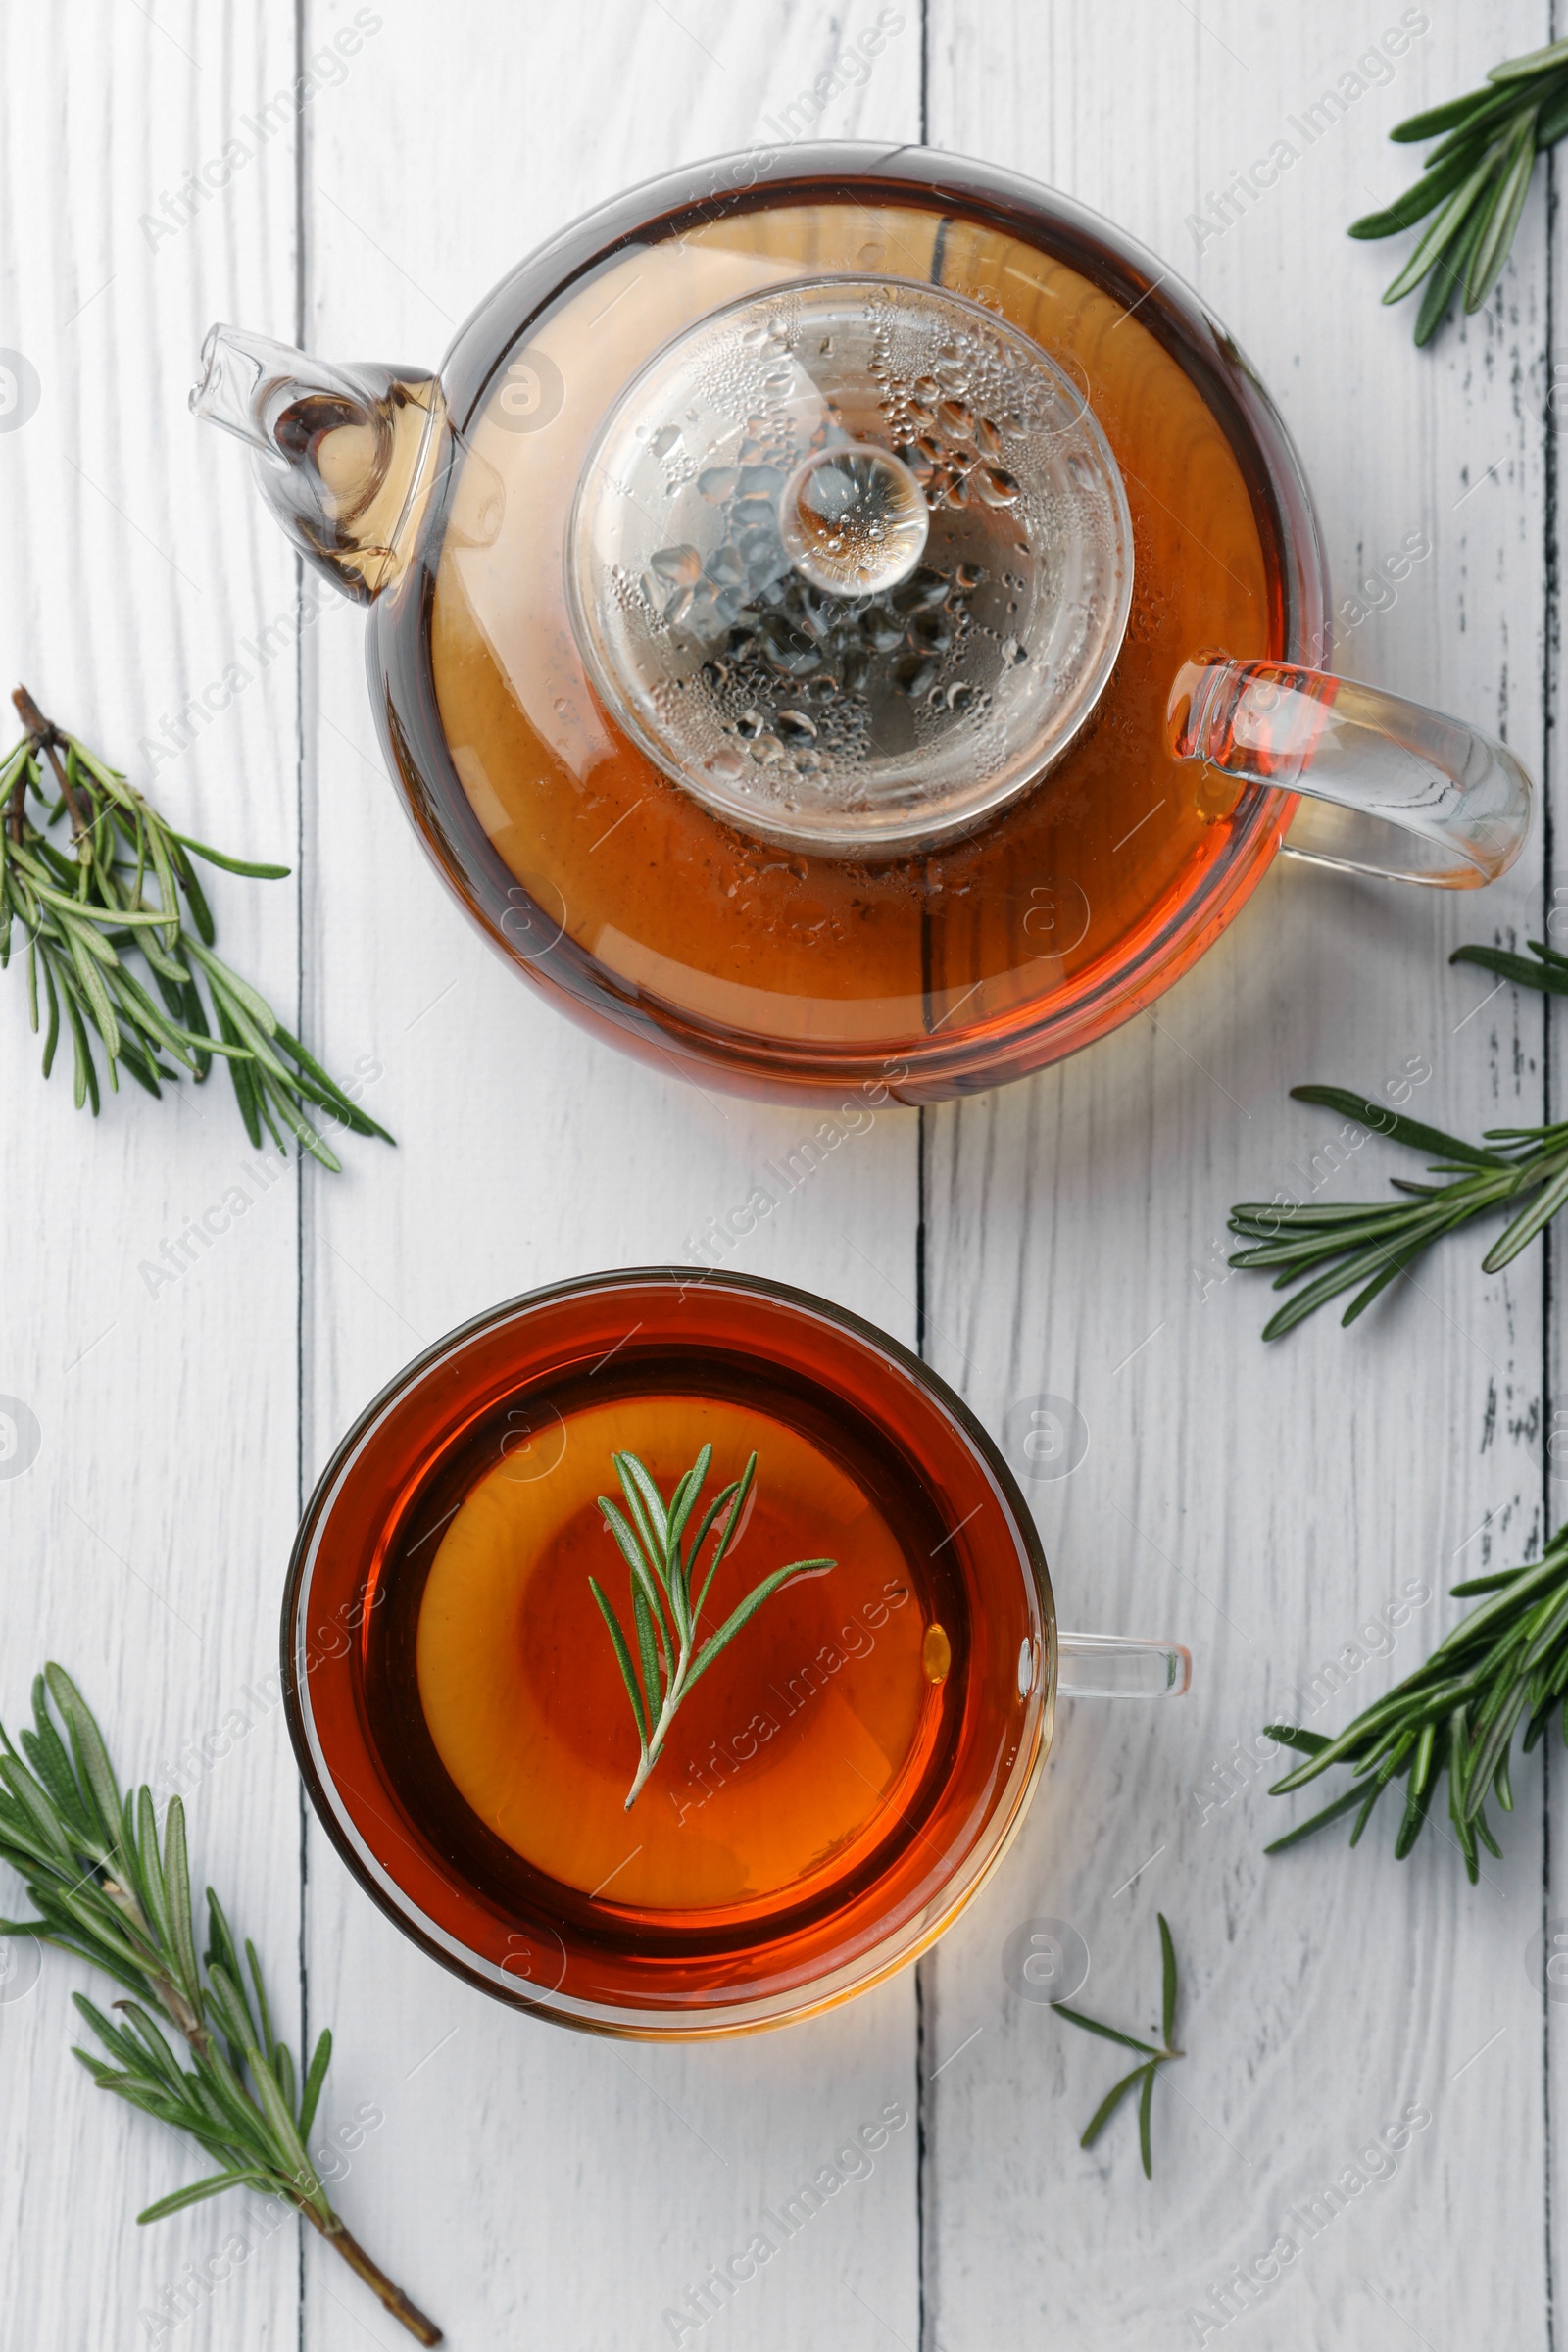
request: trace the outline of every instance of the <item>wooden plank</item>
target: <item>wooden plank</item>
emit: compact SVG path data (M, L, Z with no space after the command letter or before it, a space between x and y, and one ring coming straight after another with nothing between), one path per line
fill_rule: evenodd
M709 1096L633 1063L568 1026L479 947L429 873L379 768L352 614L318 632L308 787L319 1023L338 1060L368 1050L386 1069L372 1106L399 1135L397 1159L358 1153L351 1183L311 1197L306 1289L307 1457L314 1468L360 1406L424 1341L507 1294L601 1265L682 1259L703 1220L748 1198L755 1168L805 1133L802 1112ZM437 1971L372 1911L312 1829L309 1932L312 2010L339 2025L343 2097L376 2101L388 2119L363 2155L363 2206L456 2341L545 2335L582 2347L670 2340L662 2317L711 2265L748 2241L758 2215L887 2101L913 2098L913 1979L809 2027L730 2046L657 2050L570 2037L498 2009ZM520 45L475 3L450 11L439 45L416 9L383 7L386 24L357 62L357 116L318 135L310 171L312 345L334 356L434 358L457 321L536 240L629 182L759 136L875 18L859 3L832 21L772 5L737 14L701 0L652 12L615 0L590 21L535 16ZM858 2346L917 2332L913 2128L891 2141L875 2172L745 2292L730 2337L758 2347L824 2340ZM916 1120L893 1112L728 1262L823 1291L914 1337ZM830 107L825 131L908 138L917 128L918 41L911 17L861 88ZM311 2344L357 2344L358 2328L318 2261L308 2273ZM408 159L429 153L432 125L454 145L432 175ZM349 12L320 10L311 33L324 40Z
M1568 2105L1568 1777L1554 1730L1540 1749L1548 1824L1547 1854L1538 1900L1515 1934L1527 1980L1541 2005L1541 2035L1546 2064L1545 2107L1552 2164L1548 2255L1554 2282L1563 2278L1567 2252L1560 2187L1561 2119ZM1545 1382L1539 1432L1544 1525L1554 1530L1568 1520L1568 1368L1560 1301L1568 1272L1568 1245L1559 1223L1549 1231L1550 1272ZM1526 385L1548 436L1549 514L1555 569L1548 641L1555 656L1560 629L1555 607L1564 557L1561 513L1561 434L1568 408L1568 350L1560 329L1568 293L1568 263L1559 234L1551 240L1551 332L1542 375ZM1531 935L1560 945L1567 927L1560 821L1547 843L1542 906ZM1545 1004L1546 1117L1563 1116L1562 1053L1564 1031L1560 1012L1549 998ZM1559 809L1562 774L1560 666L1555 660L1548 682L1551 722L1546 757L1552 809ZM1559 191L1561 162L1553 159Z
M1486 901L1443 902L1285 869L1180 992L1083 1062L927 1120L927 1348L995 1426L1043 1391L1077 1400L1091 1445L1072 1477L1033 1489L1069 1621L1168 1631L1193 1642L1199 1683L1174 1717L1073 1708L1015 1856L924 1974L924 2280L911 2130L737 2309L734 2342L918 2340L956 2352L1039 2312L1086 2346L1198 2338L1184 2317L1413 2100L1433 2109L1389 2179L1359 2191L1274 2289L1273 2340L1466 2334L1544 2344L1542 2018L1562 2104L1561 2005L1544 2002L1531 1938L1549 1922L1536 1769L1478 1889L1435 1834L1396 1871L1382 1823L1353 1859L1328 1844L1265 1864L1259 1846L1288 1818L1235 1747L1400 1589L1521 1557L1563 1499L1544 1474L1540 1254L1488 1283L1466 1239L1351 1335L1325 1321L1263 1352L1264 1293L1217 1263L1224 1207L1320 1153L1328 1135L1283 1092L1302 1077L1413 1086L1412 1105L1462 1127L1543 1115L1542 1008L1443 963L1457 940L1535 930L1542 901L1535 858ZM350 609L326 604L306 633L305 1025L337 1068L368 1055L400 1154L356 1146L344 1180L306 1179L304 1445L296 1427L297 1193L291 1177L154 1298L141 1273L251 1160L221 1088L175 1111L122 1098L92 1131L37 1076L15 979L0 1047L10 1102L3 1390L37 1415L38 1456L0 1486L12 1726L35 1659L64 1649L134 1764L169 1783L193 1741L240 1717L242 1767L187 1769L199 1860L264 1929L282 2006L297 1899L295 1781L265 1683L296 1478L417 1344L504 1293L594 1264L671 1256L802 1132L798 1113L702 1098L571 1032L479 952L425 872L378 769ZM1207 194L1365 54L1367 19L1342 4L1287 26L1221 0L1143 25L1135 74L1104 12L932 7L932 135L1051 178L1123 220L1199 281L1275 386L1315 480L1342 592L1420 532L1433 548L1345 641L1343 666L1503 728L1531 762L1542 749L1543 410L1551 388L1541 197L1490 312L1423 358L1376 303L1388 257L1339 245L1342 221L1401 183L1386 125L1546 34L1543 10L1497 1L1422 35L1254 208L1197 249ZM0 446L17 564L2 585L19 674L209 836L261 855L292 851L296 685L292 656L245 652L293 600L290 559L231 452L182 413L196 340L211 315L293 332L294 126L269 137L184 228L162 199L294 74L291 27L257 11L220 35L166 7L14 38L0 231L7 334L38 369L39 406ZM647 2052L551 2034L457 1987L369 1911L312 1830L309 2011L340 2034L327 2123L369 2101L383 2114L342 2181L345 2211L455 2334L667 2341L662 2311L885 2099L915 2097L913 1981L805 2029L722 2049ZM873 13L606 8L510 43L477 0L442 24L394 9L306 115L316 348L425 357L522 247L617 186L779 120ZM35 1991L0 2001L0 2234L10 2285L0 2346L115 2342L233 2226L220 2207L137 2234L133 2211L191 2170L174 2141L106 2106L68 2060L70 1967L49 1960ZM822 1289L909 1339L916 1333L914 1120L890 1112L732 1261ZM1191 2057L1161 2095L1152 2191L1135 2177L1129 2116L1086 2158L1073 2142L1114 2062L1003 1982L1007 1936L1041 1914L1075 1920L1094 1956L1084 2005L1139 2029L1153 2013L1156 1906L1178 1930ZM294 2261L279 2238L197 2308L186 2342L281 2341L295 2331ZM294 893L218 883L224 946L287 1008L297 970ZM821 127L912 136L919 65L913 22ZM395 2333L312 2243L305 2327L314 2345ZM1458 1606L1433 1597L1350 1687L1365 1693L1411 1666ZM182 752L168 721L239 661L251 673ZM461 172L410 173L433 123L461 127ZM57 2233L83 2212L102 2218L102 2254L82 2263ZM308 55L354 18L312 11ZM1335 1180L1374 1194L1395 1157Z
M291 315L292 139L286 125L240 162L223 150L259 98L288 80L292 40L276 10L243 9L222 18L163 4L154 11L91 7L66 22L12 14L0 141L2 341L22 348L38 378L36 410L0 435L0 482L8 558L0 587L7 686L24 677L47 710L127 767L176 821L237 853L291 858L296 825L293 662L262 662L241 647L292 601L292 562L233 456L185 413L201 331L213 316ZM36 1460L0 1465L6 1722L26 1718L29 1676L51 1654L75 1670L127 1775L186 1788L194 1868L217 1883L267 1956L280 2018L293 2021L298 1925L296 1779L273 1691L277 1581L296 1508L295 1179L261 1185L225 1079L159 1107L128 1083L95 1124L72 1109L70 1064L41 1084L17 963L0 990L0 1082L6 1102L0 1389L26 1401L40 1430ZM187 2292L190 2343L292 2341L298 2301L292 2229L198 2293L190 2274L243 2226L236 2199L138 2231L137 2209L202 2172L200 2153L98 2092L68 2051L84 2033L68 1997L87 1972L51 1952L34 1990L0 2006L0 2340L8 2347L152 2342ZM291 1018L298 950L295 891L215 876L211 893L224 951ZM209 165L213 182L198 205L179 195L187 172ZM216 1210L199 1247L189 1226Z
M1541 1997L1519 1960L1541 1911L1541 1781L1523 1772L1505 1851L1473 1891L1441 1833L1396 1868L1385 1821L1348 1856L1341 1834L1272 1862L1259 1849L1307 1805L1268 1799L1264 1765L1234 1752L1412 1579L1435 1592L1321 1718L1331 1726L1415 1662L1459 1612L1443 1589L1540 1543L1541 1253L1487 1281L1467 1237L1349 1334L1325 1315L1268 1352L1257 1341L1268 1293L1222 1265L1227 1204L1271 1193L1323 1148L1333 1124L1284 1098L1306 1079L1379 1090L1416 1068L1422 1116L1462 1129L1542 1116L1541 1006L1445 965L1452 945L1530 929L1541 902L1540 837L1517 871L1484 900L1420 894L1281 865L1208 959L1168 1000L1080 1061L928 1120L930 1351L994 1428L1042 1392L1073 1399L1090 1435L1082 1464L1032 1491L1068 1624L1178 1635L1195 1650L1194 1693L1173 1711L1067 1705L1041 1796L1009 1867L927 1963L927 2340L962 2352L1045 2319L1077 2346L1216 2340L1190 2317L1411 2103L1431 2112L1388 2180L1358 2188L1271 2286L1264 2341L1386 2341L1405 2335L1546 2343ZM1198 237L1188 220L1400 17L1331 5L1298 21L1218 1L1142 18L1135 66L1115 12L938 5L932 20L932 137L1016 166L1117 218L1200 287L1273 386L1309 466L1342 594L1419 531L1433 550L1341 645L1343 667L1496 727L1539 768L1543 703L1544 211L1534 195L1508 272L1486 313L1422 356L1377 299L1389 257L1342 243L1344 222L1403 184L1387 127L1548 35L1544 9L1481 7L1432 24L1224 233ZM1156 1908L1169 1914L1183 1962L1185 2060L1155 2103L1153 2186L1140 2178L1130 2111L1087 2156L1075 2139L1115 2072L1115 2057L1003 1982L1008 1935L1041 1915L1074 1923L1093 1956L1082 2006L1142 2033L1157 2013ZM1335 1190L1376 1195L1400 1155L1371 1149Z

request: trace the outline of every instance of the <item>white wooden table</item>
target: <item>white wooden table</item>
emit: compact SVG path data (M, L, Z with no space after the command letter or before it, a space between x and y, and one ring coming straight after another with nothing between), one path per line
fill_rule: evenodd
M1046 2342L1085 2352L1199 2341L1188 2317L1411 2105L1431 2112L1389 2177L1352 2193L1226 2343L1545 2352L1559 2296L1565 2020L1529 1968L1531 1938L1568 1902L1561 1753L1523 1768L1505 1854L1472 1890L1442 1833L1396 1867L1390 1820L1266 1863L1260 1847L1303 1807L1269 1799L1244 1744L1411 1579L1435 1590L1355 1693L1406 1672L1458 1613L1448 1583L1524 1556L1568 1502L1545 1455L1559 1360L1543 1250L1487 1280L1466 1238L1348 1335L1328 1315L1265 1351L1262 1286L1223 1271L1223 1214L1308 1162L1333 1126L1285 1097L1308 1078L1369 1089L1424 1063L1421 1115L1461 1129L1546 1116L1555 1095L1542 1004L1445 962L1458 941L1536 935L1552 901L1548 833L1487 898L1428 895L1279 865L1218 949L1151 1015L1031 1084L922 1114L890 1108L734 1261L827 1294L922 1348L994 1430L1019 1397L1071 1396L1092 1433L1081 1467L1033 1491L1066 1623L1176 1635L1195 1652L1194 1691L1178 1708L1067 1707L1035 1807L1005 1868L921 1968L814 2024L732 2045L657 2050L555 2033L468 1991L402 1939L351 1882L303 1804L270 1673L290 1532L319 1465L356 1410L421 1345L498 1298L591 1267L666 1260L797 1137L800 1111L705 1098L571 1029L489 956L434 882L379 768L353 609L329 604L263 662L241 648L297 606L296 566L231 447L189 420L184 399L206 324L230 318L340 359L434 360L468 308L535 241L624 184L770 133L875 14L868 0L613 0L299 5L92 0L53 13L11 0L1 90L0 340L36 369L36 411L0 437L0 675L128 764L197 834L297 866L289 885L217 884L223 940L339 1072L369 1056L368 1105L400 1138L275 1186L190 1270L152 1297L138 1267L235 1182L245 1139L224 1087L160 1109L129 1088L94 1126L37 1075L20 975L0 983L0 1389L37 1417L37 1458L0 1463L0 1706L14 1731L46 1656L75 1669L130 1772L160 1779L216 1732L190 1795L196 1858L260 1940L293 2029L337 2033L323 2123L379 2111L337 2189L345 2216L463 2348L664 2346L666 2309L889 2102L916 2120L698 2335L740 2352L977 2352ZM1552 413L1568 281L1541 185L1488 310L1424 355L1379 300L1392 249L1348 245L1343 224L1405 181L1388 126L1552 35L1547 0L1430 0L1430 26L1234 225L1200 239L1191 218L1399 21L1399 1L903 0L875 69L825 104L821 133L926 142L1012 166L1109 214L1197 282L1275 390L1317 490L1339 595L1421 532L1432 551L1340 645L1343 667L1496 727L1540 775L1556 708L1559 545ZM387 2346L405 2339L321 2247L280 2231L161 2335L151 2316L239 2224L221 2204L138 2232L135 2210L194 2175L184 2146L99 2093L68 2055L79 1970L51 1953L34 1987L0 1989L0 2348ZM1003 1983L1008 1934L1042 1914L1075 1923L1093 1955L1086 2006L1135 2027L1154 2015L1159 1908L1183 1954L1185 2061L1156 2101L1154 2181L1142 2180L1130 2109L1088 2156L1076 2144L1114 2058ZM356 22L361 50L265 140L241 124ZM173 192L235 138L251 151L183 226ZM1339 1187L1378 1191L1399 1155L1371 1149ZM227 707L175 722L237 662Z

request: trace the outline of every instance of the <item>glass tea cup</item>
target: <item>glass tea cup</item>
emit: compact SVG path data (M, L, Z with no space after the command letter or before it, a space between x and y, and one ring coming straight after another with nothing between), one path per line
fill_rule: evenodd
M1061 1634L1035 1524L995 1443L931 1368L864 1321L816 1298L754 1278L655 1269L586 1276L500 1305L443 1339L404 1370L354 1423L322 1474L296 1539L283 1609L282 1651L287 1717L300 1768L322 1824L364 1888L416 1943L494 1997L582 2030L661 2039L723 2034L808 2016L877 1983L934 1941L1000 1861L1036 1789L1060 1696L1181 1695L1191 1675L1188 1651L1173 1643ZM684 1700L633 1810L625 1794L639 1747L628 1692L582 1563L617 1600L627 1590L624 1563L603 1528L595 1493L615 1493L614 1448L638 1450L666 1498L701 1438L714 1444L715 1485L759 1454L755 1486L736 1523L724 1611L793 1554L834 1552L835 1566L771 1595Z

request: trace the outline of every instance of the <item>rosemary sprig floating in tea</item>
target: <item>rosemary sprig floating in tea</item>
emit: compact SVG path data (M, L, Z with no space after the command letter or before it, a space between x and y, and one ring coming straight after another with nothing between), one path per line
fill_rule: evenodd
M1525 1721L1524 1753L1536 1746L1559 1707L1568 1741L1568 1531L1567 1525L1550 1540L1540 1561L1451 1587L1454 1597L1490 1596L1433 1650L1426 1662L1332 1740L1293 1726L1269 1725L1268 1735L1305 1753L1309 1759L1272 1787L1271 1794L1289 1793L1341 1762L1352 1764L1357 1786L1264 1849L1276 1854L1354 1808L1357 1813L1348 1843L1355 1846L1380 1796L1396 1779L1406 1782L1405 1802L1394 1851L1402 1860L1415 1845L1445 1773L1448 1783L1448 1815L1472 1884L1479 1878L1478 1839L1496 1857L1501 1854L1483 1808L1492 1793L1504 1813L1513 1810L1509 1756L1514 1730Z
M215 925L191 858L251 878L284 878L288 867L236 859L173 829L123 776L43 715L24 687L13 697L27 733L0 763L0 970L9 963L16 921L25 936L31 1027L40 1028L40 975L47 1020L42 1071L49 1076L65 1022L74 1050L76 1107L101 1108L95 1040L115 1091L122 1067L156 1098L183 1073L205 1080L215 1055L226 1060L250 1142L260 1150L263 1124L286 1155L285 1131L331 1171L341 1164L309 1116L313 1106L358 1134L394 1140L361 1110L276 1017L262 997L214 953ZM145 959L157 999L125 960L132 950ZM71 817L70 853L49 835L63 813ZM32 818L29 794L45 805L41 825ZM215 1035L198 983L202 978L211 997ZM194 930L186 927L179 893L184 893Z
M0 1857L23 1877L39 1917L22 1922L0 1921L0 1934L38 1936L104 1971L131 1996L114 2003L125 2022L117 2026L79 1992L74 2001L114 2063L74 2050L99 2085L189 2135L221 2169L145 2208L136 2218L146 2224L233 2187L247 2186L292 2203L421 2344L438 2345L443 2334L370 2259L335 2213L306 2147L330 2059L332 2035L322 2033L301 2084L291 2052L274 2034L255 1947L246 1941L249 1985L224 1911L209 1887L207 1950L198 1967L182 1803L176 1795L168 1803L161 1841L150 1788L122 1797L98 1725L70 1676L53 1663L33 1684L34 1728L21 1733L23 1757L0 1725ZM191 2052L193 2066L182 2066L154 2013L172 2025Z
M829 1557L797 1561L774 1571L756 1586L701 1648L696 1645L703 1609L716 1570L736 1533L754 1483L758 1456L753 1451L740 1477L723 1488L708 1507L688 1548L682 1543L710 1472L713 1448L705 1444L696 1462L677 1483L667 1506L649 1471L635 1454L617 1451L612 1458L627 1508L624 1514L611 1497L599 1496L599 1505L629 1568L635 1657L615 1613L596 1579L589 1583L612 1642L638 1733L641 1759L624 1804L629 1811L658 1761L670 1725L694 1684L770 1596L795 1580L826 1573L837 1564ZM702 1587L694 1589L700 1554L710 1533L717 1537Z
M1467 315L1481 308L1502 269L1522 214L1538 155L1568 133L1568 41L1559 41L1493 68L1484 86L1397 124L1389 135L1397 142L1436 140L1419 180L1391 206L1357 220L1348 232L1357 239L1377 239L1401 231L1434 215L1407 262L1385 292L1384 303L1396 303L1426 280L1413 336L1418 347L1430 341L1461 291Z
M1080 2147L1090 2148L1134 2084L1142 2085L1139 2106L1140 2149L1146 2178L1152 2179L1152 2102L1155 2078L1160 2066L1187 2055L1173 2043L1178 1985L1177 1965L1171 1934L1163 1913L1157 1915L1162 1956L1162 2011L1161 2032L1163 2046L1159 2048L1090 2018L1061 2002L1052 2004L1057 2013L1087 2031L1142 2053L1144 2062L1112 2085L1081 2136Z
M1434 1243L1484 1213L1526 1200L1481 1262L1486 1273L1502 1269L1568 1202L1568 1122L1536 1128L1500 1128L1486 1131L1482 1144L1473 1144L1395 1113L1386 1106L1335 1087L1307 1086L1291 1090L1294 1100L1321 1105L1409 1148L1436 1155L1428 1172L1449 1180L1436 1185L1392 1178L1394 1189L1411 1198L1398 1202L1299 1204L1241 1202L1230 1211L1229 1230L1250 1244L1227 1261L1236 1268L1276 1269L1275 1289L1304 1283L1263 1328L1265 1342L1281 1336L1342 1291L1360 1286L1341 1321L1348 1326Z

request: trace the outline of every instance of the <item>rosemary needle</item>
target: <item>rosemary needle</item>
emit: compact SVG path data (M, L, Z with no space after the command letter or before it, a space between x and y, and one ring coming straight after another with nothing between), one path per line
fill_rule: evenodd
M1379 239L1410 228L1431 217L1411 255L1383 296L1385 304L1397 302L1426 281L1413 335L1417 346L1428 344L1461 294L1467 315L1480 309L1503 268L1523 211L1538 156L1568 132L1568 41L1559 41L1494 67L1482 87L1397 124L1390 135L1396 142L1435 140L1420 179L1391 206L1353 221L1348 233L1358 239Z
M214 921L192 859L249 878L282 879L288 867L239 860L175 830L122 774L43 715L24 687L13 697L27 732L0 762L0 970L10 962L15 923L25 939L31 1027L40 1027L40 978L47 1022L42 1067L47 1078L65 1026L74 1048L75 1105L100 1110L99 1053L112 1090L122 1068L152 1096L184 1073L201 1083L216 1056L225 1059L250 1142L260 1150L264 1123L279 1151L286 1153L285 1132L333 1172L341 1164L311 1116L313 1108L355 1133L394 1140L362 1110L279 1021L260 994L216 955ZM70 852L50 835L63 813L71 818ZM132 951L144 960L152 986L145 985L126 961ZM28 796L43 804L41 824L34 820Z
M1139 2128L1141 2158L1146 2177L1152 2180L1152 2105L1154 2081L1160 2066L1187 2054L1173 2044L1178 1986L1177 1964L1171 1933L1163 1913L1157 1915L1162 1956L1162 2047L1157 2047L1090 2018L1061 2002L1053 2003L1056 2012L1084 2030L1144 2054L1141 2064L1112 2085L1081 2135L1080 2147L1091 2147L1133 2085L1140 2085Z
M0 1935L36 1936L93 1965L124 1989L117 2025L80 1992L74 2003L114 2063L76 2047L74 2053L101 2087L187 2134L220 2169L147 2207L136 2218L145 2225L228 2189L245 2185L288 2201L370 2287L387 2310L423 2345L442 2342L442 2332L376 2265L337 2216L306 2149L331 2055L332 2034L321 2034L301 2083L290 2049L275 2036L255 1946L246 1940L244 1966L220 1902L208 1888L207 1951L198 1965L182 1800L170 1798L161 1838L150 1788L122 1796L99 1727L72 1678L52 1663L33 1683L34 1728L21 1732L21 1753L0 1725L0 1858L22 1876L39 1916L20 1922L0 1920ZM193 2060L184 2067L153 2013L174 2028Z
M1355 1846L1379 1798L1396 1780L1405 1782L1405 1803L1394 1848L1396 1859L1407 1856L1418 1838L1445 1774L1448 1780L1448 1817L1472 1885L1479 1877L1478 1841L1501 1855L1484 1809L1491 1794L1504 1813L1513 1809L1509 1757L1514 1731L1525 1722L1524 1753L1534 1749L1559 1707L1568 1741L1568 1532L1566 1525L1550 1539L1540 1561L1451 1587L1454 1597L1487 1597L1433 1651L1424 1664L1332 1740L1296 1726L1269 1725L1266 1733L1308 1757L1271 1788L1274 1794L1293 1792L1342 1761L1353 1766L1354 1784L1334 1802L1271 1843L1267 1852L1283 1851L1353 1808L1357 1813L1348 1843Z
M1328 1107L1391 1141L1437 1155L1427 1172L1449 1179L1437 1185L1393 1179L1395 1189L1408 1198L1396 1202L1304 1204L1283 1200L1238 1203L1229 1214L1229 1230L1250 1245L1228 1259L1234 1267L1274 1270L1276 1289L1304 1284L1264 1327L1264 1340L1278 1338L1343 1290L1360 1286L1341 1321L1348 1326L1433 1243L1484 1213L1524 1202L1483 1260L1483 1271L1496 1272L1517 1255L1568 1201L1568 1122L1530 1128L1492 1128L1477 1145L1396 1114L1386 1105L1335 1087L1293 1088L1292 1099ZM1470 945L1453 952L1450 963L1470 963L1542 993L1568 995L1568 955L1532 940L1529 957L1496 948Z
M1327 1107L1392 1141L1433 1155L1427 1172L1447 1180L1437 1184L1392 1179L1403 1201L1329 1203L1243 1202L1231 1208L1228 1229L1248 1244L1228 1259L1234 1267L1275 1271L1275 1289L1302 1285L1264 1326L1263 1339L1277 1339L1347 1288L1357 1290L1341 1322L1348 1326L1432 1245L1481 1214L1524 1202L1482 1260L1485 1272L1500 1271L1568 1201L1568 1122L1537 1128L1491 1129L1477 1145L1410 1120L1347 1090L1311 1085L1292 1090L1292 1099Z
M775 1571L755 1587L700 1650L696 1645L702 1611L714 1575L737 1530L754 1482L758 1456L753 1451L740 1478L723 1488L709 1506L688 1548L682 1542L711 1466L712 1446L705 1444L695 1464L679 1480L666 1506L648 1469L634 1453L616 1452L612 1458L627 1508L624 1513L611 1497L599 1496L599 1506L629 1568L636 1659L614 1611L595 1578L588 1580L612 1641L630 1703L639 1740L640 1762L624 1803L629 1811L658 1761L671 1722L691 1688L762 1604L791 1582L828 1572L837 1562L826 1558L797 1561ZM702 1586L693 1592L699 1554L714 1528L718 1537Z

